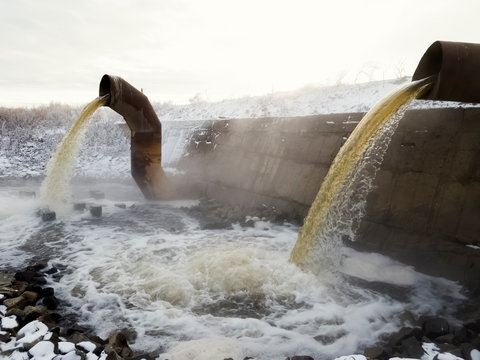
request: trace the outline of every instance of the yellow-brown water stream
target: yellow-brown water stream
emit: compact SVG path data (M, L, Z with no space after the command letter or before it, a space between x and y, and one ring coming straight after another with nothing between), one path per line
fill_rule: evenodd
M419 97L431 86L431 79L423 79L409 84L398 89L388 95L379 102L368 112L357 126L340 150L333 162L305 219L290 257L290 261L305 270L316 271L320 268L336 265L334 259L339 255L334 252L342 245L341 236L345 234L345 228L350 228L359 222L359 218L363 215L365 199L371 187L372 180L383 158L383 154L388 146L389 140L410 101Z
M100 107L106 104L108 100L108 95L104 96L98 97L85 106L78 119L66 134L47 164L47 173L40 190L42 200L46 202L50 208L56 211L62 211L65 207L65 202L69 200L70 196L70 181L74 174L75 160L79 152L92 114Z

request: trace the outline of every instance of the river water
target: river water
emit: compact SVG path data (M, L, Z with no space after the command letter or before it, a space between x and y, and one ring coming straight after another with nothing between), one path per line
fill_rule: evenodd
M0 183L0 244L2 251L1 270L19 268L42 260L61 269L62 277L50 278L49 282L64 305L64 311L78 317L79 324L90 328L103 338L116 329L126 329L133 348L142 351L161 349L167 359L213 359L254 357L258 359L276 359L297 354L309 355L319 359L328 359L357 352L403 325L407 325L421 314L441 314L448 318L462 299L459 286L449 281L428 277L378 254L361 254L347 248L340 248L338 267L317 275L303 271L288 260L298 236L299 227L289 224L275 225L258 219L254 227L243 228L235 224L232 229L205 230L186 208L196 205L196 201L162 202L145 201L133 181L76 181L73 186L74 201L103 206L103 217L93 218L88 211L67 211L52 222L42 222L35 212L42 206L40 199L21 196L20 191L39 191L40 183L11 180ZM90 197L90 189L104 192L106 198L98 200Z

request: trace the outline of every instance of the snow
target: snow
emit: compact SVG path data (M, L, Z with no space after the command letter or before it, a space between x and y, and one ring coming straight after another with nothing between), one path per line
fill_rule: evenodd
M480 360L480 351L476 349L473 349L470 354L471 359L474 360Z
M67 342L63 341L58 343L58 348L60 353L62 354L66 354L70 352L75 350L75 344L71 342Z
M163 126L162 135L162 162L164 166L174 163L185 154L186 139L190 138L191 134L203 126L203 121L209 120L305 116L321 114L366 112L379 100L397 87L410 81L408 77L398 79L355 84L341 84L333 86L311 85L294 91L273 93L262 96L237 98L215 102L197 101L187 105L176 105L165 103L156 103L152 104ZM53 104L47 107L28 109L2 109L6 114L0 114L8 120L0 129L0 178L34 178L44 176L46 163L65 133L76 120L82 109L63 105ZM100 108L95 112L75 169L76 175L83 178L98 179L130 179L130 132L121 116L108 108ZM425 101L415 101L410 108L478 106L480 105ZM168 124L175 121L174 127Z
M16 320L16 316L14 315L6 317L5 317L1 319L1 329L13 329L18 326L18 324Z
M53 359L56 355L54 352L54 345L52 342L46 341L41 341L35 345L29 350L29 354L32 355L35 360L49 360Z
M81 360L81 356L77 355L75 351L72 351L64 355L59 355L54 359L59 360Z
M86 341L84 341L79 343L78 342L77 346L82 349L83 349L88 352L93 352L95 350L96 346L92 342Z
M24 352L21 352L17 350L10 355L8 359L11 360L28 360L29 358L28 353Z
M29 344L33 343L41 338L48 333L48 327L44 324L38 320L34 320L26 325L18 331L17 336L17 342L20 344Z

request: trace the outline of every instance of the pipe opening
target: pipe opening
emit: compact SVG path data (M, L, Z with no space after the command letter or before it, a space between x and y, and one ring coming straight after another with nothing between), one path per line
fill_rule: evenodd
M102 78L100 82L99 89L99 96L110 95L110 97L106 105L108 106L110 105L111 97L111 80L109 75L105 74Z
M438 40L429 47L421 59L412 77L412 81L418 80L429 77L433 75L438 75L441 69L443 58L443 53L441 44Z

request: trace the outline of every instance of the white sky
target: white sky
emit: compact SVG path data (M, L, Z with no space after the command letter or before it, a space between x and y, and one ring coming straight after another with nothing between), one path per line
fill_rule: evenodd
M18 106L55 102L85 104L98 95L98 85L102 75L106 73L120 76L138 88L142 88L151 101L170 101L184 103L197 94L210 100L268 93L272 91L291 90L309 84L332 84L338 81L356 82L395 77L399 73L411 75L424 52L433 41L442 40L480 43L480 0L472 0L240 0L0 0L0 106Z

